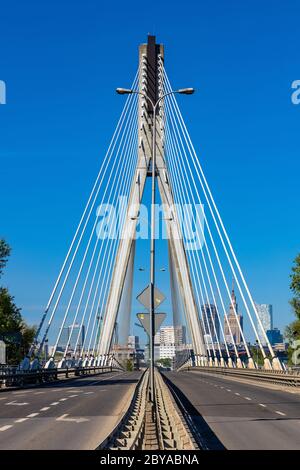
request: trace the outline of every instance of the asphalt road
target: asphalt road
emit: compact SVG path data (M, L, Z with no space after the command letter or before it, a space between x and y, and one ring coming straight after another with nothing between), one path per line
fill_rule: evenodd
M95 449L112 430L127 409L136 384L141 376L141 372L109 372L102 375L69 380L55 384L34 388L15 391L0 391L0 449Z
M195 424L202 435L207 449L258 450L300 449L300 393L259 387L251 384L238 382L209 374L205 374L198 372L170 372L164 374L179 389L190 402L189 411Z

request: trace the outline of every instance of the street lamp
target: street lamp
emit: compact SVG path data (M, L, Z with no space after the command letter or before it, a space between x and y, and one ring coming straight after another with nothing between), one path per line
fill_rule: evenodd
M146 93L135 90L123 88L117 88L116 92L121 95L128 94L138 94L144 97L151 105L153 112L153 127L152 150L152 190L151 213L151 235L150 258L150 305L149 310L150 318L149 316L150 324L149 332L150 360L150 399L153 404L155 400L154 383L154 346L155 324L154 286L155 280L155 187L156 165L156 114L159 103L168 96L176 94L181 94L190 95L194 93L194 88L184 88L168 92L163 95L154 103Z

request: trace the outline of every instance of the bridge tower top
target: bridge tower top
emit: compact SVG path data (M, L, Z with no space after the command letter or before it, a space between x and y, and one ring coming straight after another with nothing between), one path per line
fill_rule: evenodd
M147 84L147 94L152 102L154 103L157 101L159 93L159 72L159 59L164 60L164 45L156 43L156 37L152 35L148 35L148 42L139 46L139 61L140 69L144 75L141 78L142 87L144 83ZM153 111L151 106L148 105L147 111L150 116Z

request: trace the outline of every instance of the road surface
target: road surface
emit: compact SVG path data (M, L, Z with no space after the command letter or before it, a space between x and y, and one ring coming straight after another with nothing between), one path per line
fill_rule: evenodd
M176 385L190 402L189 411L198 429L203 435L205 443L209 449L216 449L255 450L300 449L300 396L299 392L284 391L256 386L252 384L243 383L210 374L189 371L177 373L172 371L164 375Z
M111 431L126 411L138 380L141 376L141 372L110 372L100 375L68 380L45 386L13 391L0 391L0 449L95 449Z

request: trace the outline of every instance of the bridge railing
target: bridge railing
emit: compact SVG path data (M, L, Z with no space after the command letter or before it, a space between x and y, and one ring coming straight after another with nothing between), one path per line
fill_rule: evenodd
M203 372L208 373L219 374L224 376L247 379L248 380L252 380L290 386L299 387L300 385L300 372L292 371L294 372L286 371L272 370L268 371L261 369L246 369L214 367L191 367L187 365L180 370L186 370Z
M65 378L76 377L87 375L109 372L116 370L124 370L116 363L111 365L98 367L97 366L80 368L82 367L58 369L59 368L31 370L19 370L17 366L0 366L0 388L3 384L7 387L19 387L28 384L40 384Z

